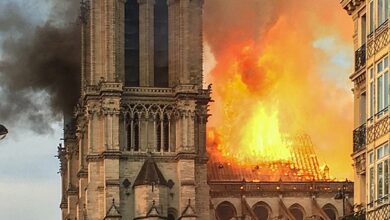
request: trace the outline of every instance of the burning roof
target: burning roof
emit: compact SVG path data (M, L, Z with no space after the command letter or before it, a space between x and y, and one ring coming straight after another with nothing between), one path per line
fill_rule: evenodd
M315 153L313 143L308 135L293 136L295 137L284 138L284 142L289 150L289 155L287 159L270 161L257 160L254 157L252 161L243 162L234 160L234 157L230 158L223 157L218 150L209 143L209 149L211 157L208 166L208 179L211 181L243 181L243 180L251 182L270 181L277 181L281 180L286 181L298 181L317 180L326 181L330 179L329 174L329 168L325 165L324 167L320 167L317 156Z

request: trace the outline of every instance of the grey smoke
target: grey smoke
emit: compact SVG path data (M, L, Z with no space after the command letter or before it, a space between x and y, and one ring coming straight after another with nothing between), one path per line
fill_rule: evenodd
M77 20L79 1L47 0L46 4L50 5L47 19L37 24L26 14L34 14L27 11L32 8L21 6L11 0L0 4L0 121L5 124L10 125L20 124L38 133L44 133L51 130L50 124L62 119L63 114L72 115L73 107L78 99L80 88L80 26ZM43 106L49 106L49 109L44 109Z

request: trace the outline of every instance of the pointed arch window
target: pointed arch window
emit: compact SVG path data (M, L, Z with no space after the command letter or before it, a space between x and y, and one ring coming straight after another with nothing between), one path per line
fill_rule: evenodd
M170 136L170 122L168 116L164 114L163 118L159 115L156 116L156 151L158 152L165 151L163 152L168 152L170 151L169 146L170 146L169 142Z
M322 208L323 210L329 218L329 219L334 220L338 219L337 209L332 205L331 204L327 204Z
M229 220L233 219L237 216L237 212L234 206L234 205L229 202L225 201L218 205L216 209L216 216L217 216L219 220Z
M134 131L133 126L134 126L133 121L129 115L126 117L128 118L127 123L127 145L126 150L129 151L130 151L132 147L133 137L133 129Z
M156 118L156 151L159 152L161 151L162 145L162 140L161 142L162 134L162 121L159 114L158 114Z
M140 143L139 140L140 136L139 138L140 130L140 121L138 115L139 114L135 114L134 116L133 123L133 133L134 137L133 146L134 151L139 151L140 148L139 143Z
M154 83L156 87L168 87L168 9L167 0L156 0L154 7L154 78L155 82Z
M258 203L254 205L253 210L254 213L259 220L268 220L271 215L271 210L268 204L267 204L263 202L258 202Z
M291 206L290 206L289 210L291 213L295 218L295 220L304 220L305 218L305 213L304 208L300 205L296 203Z
M139 151L139 134L140 128L139 117L137 113L135 113L133 117L129 116L128 118L127 127L127 150L129 151L133 150L135 151Z
M163 145L164 149L162 149L166 152L170 151L169 150L170 144L169 145L170 133L170 121L167 115L164 115L163 124L163 137L164 135L163 141Z
M140 47L139 42L139 7L138 0L127 0L125 4L125 86L139 86L139 66L140 58L139 51Z

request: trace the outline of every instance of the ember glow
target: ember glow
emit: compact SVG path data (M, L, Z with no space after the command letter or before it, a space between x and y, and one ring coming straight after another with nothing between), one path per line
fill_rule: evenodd
M211 107L211 115L208 132L209 151L223 162L229 161L241 165L272 164L279 163L294 167L294 148L288 142L288 137L304 134L308 134L314 142L316 152L324 168L327 163L331 170L331 175L340 179L351 178L351 165L349 157L352 148L351 137L353 115L352 98L348 77L352 70L352 46L349 42L352 35L350 19L340 8L338 1L319 0L314 3L310 0L292 1L245 0L245 4L235 0L214 0L205 2L206 67L211 69L207 76L207 83L212 83L214 103Z

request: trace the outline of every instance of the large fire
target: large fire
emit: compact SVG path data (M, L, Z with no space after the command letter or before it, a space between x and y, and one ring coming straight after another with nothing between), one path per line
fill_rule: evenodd
M207 83L213 83L213 98L215 102L211 107L211 118L208 130L209 149L213 157L224 163L255 167L260 164L270 166L289 167L290 171L296 169L294 159L295 148L288 141L291 137L306 133L312 138L319 156L323 164L327 163L333 170L333 175L338 178L351 177L349 158L351 146L352 114L352 94L349 90L348 78L351 68L352 53L350 44L352 32L349 18L341 9L338 1L320 0L315 2L308 0L293 1L247 0L243 1L231 0L214 0L205 2L205 27L207 47L206 54L206 68L211 70L207 77ZM313 165L314 169L320 169L318 165ZM307 154L308 158L317 156Z

